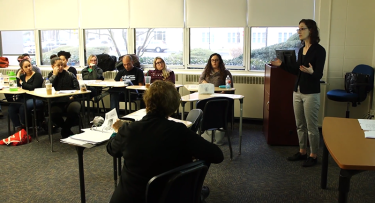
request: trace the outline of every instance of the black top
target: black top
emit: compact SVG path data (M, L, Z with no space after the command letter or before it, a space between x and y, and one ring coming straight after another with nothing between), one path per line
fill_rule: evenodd
M73 67L69 67L67 71L68 71L74 74L75 77L77 74L77 70Z
M48 79L49 77L49 80L52 84L56 91L65 90L79 90L79 84L77 79L76 78L73 74L73 73L63 70L64 71L60 73L56 76L50 73Z
M88 65L86 68L82 69L82 72L81 70L83 80L104 80L103 74L103 70L100 68L96 66L95 65L92 69L92 72L90 72L88 71L89 67Z
M22 88L22 89L29 90L33 91L36 88L41 88L43 83L43 78L41 74L36 72L28 79L30 80L26 81L25 82L26 74L22 74L19 79L17 78L18 87L19 86L23 87ZM20 81L22 81L23 82L21 86Z
M111 202L144 202L145 191L147 183L152 177L192 161L192 157L203 160L210 163L220 163L224 159L223 154L219 147L205 140L200 136L188 129L184 124L175 122L154 114L147 114L141 121L130 123L125 123L119 130L116 136L109 141L107 145L107 152L113 156L123 156L124 160L124 166L122 170L120 183L117 187L112 197Z
M320 79L322 78L326 55L326 51L322 46L317 43L315 43L310 46L305 56L303 58L303 47L299 50L297 63L292 65L292 67L288 67L282 63L279 67L297 76L294 88L294 91L297 92L299 85L301 94L307 94L320 93ZM309 63L312 65L314 72L313 74L308 74L299 70L300 65L304 65L305 67L309 67Z
M114 80L119 82L122 77L123 76L127 76L127 79L130 79L134 86L135 85L139 85L139 83L142 83L143 85L144 77L143 71L136 67L133 67L133 69L129 71L128 71L125 69L122 70L118 72Z

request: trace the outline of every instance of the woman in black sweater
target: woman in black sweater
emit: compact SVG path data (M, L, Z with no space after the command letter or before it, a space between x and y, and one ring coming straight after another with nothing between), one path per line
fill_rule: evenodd
M77 74L77 70L73 67L72 66L70 67L67 65L68 61L71 56L70 52L60 51L60 53L59 51L57 55L62 61L63 69L70 72L74 74L75 77Z
M29 60L25 59L19 63L21 68L17 74L17 80L18 86L22 87L22 89L29 90L33 91L36 88L42 88L43 79L41 74L33 71L32 66ZM17 103L10 103L8 111L11 120L12 120L13 124L17 131L21 130L25 124L25 115L24 113L25 109L24 105ZM26 104L26 109L28 117L28 122L30 119L30 115L33 108L33 99L24 98L24 96L19 96L16 102L23 102L23 99L27 99ZM36 100L36 109L42 109L44 103L40 100ZM30 124L30 122L27 123Z
M320 79L322 78L326 55L326 51L322 46L318 44L320 40L318 28L314 20L306 19L302 19L299 23L299 28L297 31L303 47L299 51L297 64L293 64L292 66L287 66L278 59L271 61L272 65L277 66L297 76L293 93L294 111L300 150L295 154L287 159L290 161L306 160L302 166L306 167L313 166L317 163L317 154L319 146L320 136L318 128L318 117L320 105ZM310 147L310 155L307 157L307 139L309 139Z
M51 119L56 126L62 128L61 132L61 136L64 138L74 134L71 130L72 125L78 124L78 117L81 107L81 103L77 101L73 95L69 97L60 97L55 99L52 104L51 111ZM79 84L75 76L70 72L64 70L62 61L60 58L56 57L51 59L51 65L53 69L51 76L48 78L52 85L56 91L65 90L79 90ZM63 117L63 113L66 113L66 120L64 121Z

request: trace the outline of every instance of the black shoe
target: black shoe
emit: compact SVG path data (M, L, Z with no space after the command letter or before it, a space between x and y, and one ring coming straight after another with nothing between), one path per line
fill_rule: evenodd
M314 159L313 157L308 157L306 161L301 165L304 167L309 167L313 166L317 164L317 158Z
M201 195L201 201L203 201L208 197L210 192L209 187L205 186L202 186Z
M293 161L306 160L307 158L307 154L302 155L300 152L298 152L292 156L287 158L288 161Z

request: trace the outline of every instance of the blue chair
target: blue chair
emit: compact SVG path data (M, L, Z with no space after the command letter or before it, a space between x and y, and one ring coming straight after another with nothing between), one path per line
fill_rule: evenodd
M355 107L366 99L368 93L373 90L374 78L374 69L370 66L362 64L359 64L361 65L357 65L353 70L352 73L359 73L369 75L369 83L367 84L360 84L357 86L362 86L364 91L360 91L357 93L351 93L353 92L348 93L346 90L338 89L331 90L327 92L327 95L328 99L339 102L347 102L346 118L349 118L350 111L349 110L349 106L351 102L353 107Z

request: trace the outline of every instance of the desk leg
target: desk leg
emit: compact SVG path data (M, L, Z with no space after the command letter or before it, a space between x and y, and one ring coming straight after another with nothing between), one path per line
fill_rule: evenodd
M76 149L78 157L79 171L80 186L81 202L84 203L85 201L85 190L84 177L83 160L83 152L85 148L77 146Z
M240 102L240 117L239 132L239 155L241 155L241 151L242 135L242 130L243 114L243 98L239 100Z
M321 187L322 189L326 189L327 184L327 180L328 164L328 150L324 142L323 149L322 165L321 178Z
M52 153L53 151L53 147L52 132L52 124L51 117L52 119L51 114L51 101L49 98L47 99L48 107L49 118L48 121L48 132L50 140L51 150Z
M117 158L118 164L118 175L120 178L121 174L121 168L122 162L121 161L121 157L119 157Z
M181 100L182 109L181 116L181 120L184 120L184 118L185 106L186 102L182 101Z
M128 113L130 114L131 112L131 108L132 110L131 105L131 90L127 90L128 94L128 99L129 97L128 101L129 99L129 109ZM125 101L125 106L127 104Z
M23 101L24 109L25 123L27 135L27 143L29 143L29 127L28 123L27 110L26 102L26 98L24 97L23 99L24 103Z
M342 169L340 170L339 183L339 196L338 201L340 203L345 203L347 202L347 198L350 187L350 180L352 176L361 172L363 171L353 170L348 170Z
M38 142L39 142L38 137L37 121L37 117L36 113L37 113L36 109L35 96L33 96L33 101L34 117L34 123L33 128L35 132L35 137Z
M130 90L127 90L125 86L124 98L125 102L125 115L129 114L130 112L130 110L128 112L127 103L127 98L129 93L129 99L130 97ZM128 107L130 108L130 106Z
M114 176L114 185L116 189L117 186L117 158L115 157L113 157L113 162Z

